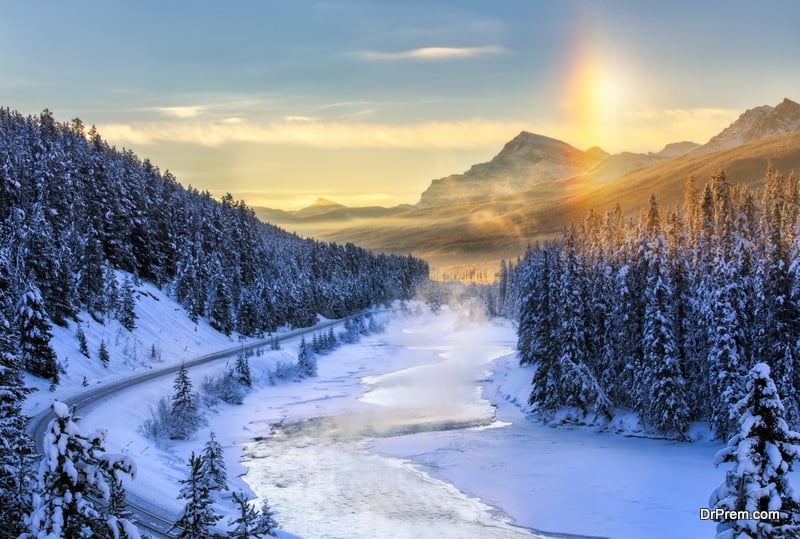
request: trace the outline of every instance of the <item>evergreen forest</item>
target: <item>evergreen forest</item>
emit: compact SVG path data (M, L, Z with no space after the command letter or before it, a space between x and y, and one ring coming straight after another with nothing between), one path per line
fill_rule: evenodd
M541 413L554 418L558 410L573 410L572 420L607 422L621 409L635 412L645 430L682 439L693 421L707 421L716 437L725 440L738 429L738 417L730 411L745 394L746 373L761 361L770 367L790 425L800 426L800 404L795 388L800 386L800 190L794 173L787 178L769 165L759 191L731 184L721 172L699 189L692 178L688 178L684 202L681 208L662 208L652 196L647 211L626 219L618 206L605 214L591 211L579 225L568 227L561 239L530 248L525 257L501 280L509 309L517 311L520 361L536 366L529 402Z

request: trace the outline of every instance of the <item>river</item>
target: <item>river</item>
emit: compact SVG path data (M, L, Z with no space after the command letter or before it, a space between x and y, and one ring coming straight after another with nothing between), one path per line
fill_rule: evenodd
M459 432L493 425L495 408L483 397L479 381L489 374L488 367L496 357L513 352L509 347L477 342L465 328L470 322L448 312L440 317L404 318L383 333L366 338L362 342L319 358L319 376L300 385L303 396L292 402L276 401L271 413L278 407L282 420L271 427L271 434L245 446L244 464L248 471L244 479L258 495L267 497L282 527L305 538L436 538L449 537L502 538L545 537L514 525L500 508L490 506L431 475L429 471L407 459L394 458L370 451L370 443L377 439L434 432Z

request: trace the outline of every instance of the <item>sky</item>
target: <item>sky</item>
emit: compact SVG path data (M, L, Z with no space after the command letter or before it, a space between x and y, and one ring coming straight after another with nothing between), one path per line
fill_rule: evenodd
M350 206L414 204L432 179L466 171L472 164L487 161L522 130L558 138L582 150L597 145L608 151L658 151L670 142L691 140L702 143L734 121L744 110L766 104L775 105L786 97L800 102L800 74L795 53L800 49L800 3L794 1L553 1L513 0L494 3L470 0L382 2L335 0L305 1L120 1L0 0L0 104L25 114L37 114L47 107L60 122L76 118L95 126L111 145L128 148L174 174L180 182L222 197L227 192L251 205L295 210L323 197Z

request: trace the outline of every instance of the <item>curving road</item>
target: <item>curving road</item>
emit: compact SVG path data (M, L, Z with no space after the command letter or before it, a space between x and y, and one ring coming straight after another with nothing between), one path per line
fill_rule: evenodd
M174 374L180 369L180 364L151 371L88 390L63 401L70 409L85 410L115 395L120 391L128 389L138 384ZM150 501L128 493L127 499L129 508L133 514L133 520L137 526L152 537L171 538L177 535L168 533L177 517L169 514ZM218 351L183 363L188 368L235 356L243 349L247 351L270 345L275 337L279 342L305 334L311 333L343 323L345 319L326 321L308 328L302 328L281 334L277 334L267 339L260 339L247 344ZM39 452L43 453L43 440L48 424L55 416L50 408L32 418L27 428L34 441Z

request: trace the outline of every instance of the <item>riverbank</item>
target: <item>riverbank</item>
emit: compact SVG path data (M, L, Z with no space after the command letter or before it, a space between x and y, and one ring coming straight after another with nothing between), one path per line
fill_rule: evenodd
M527 415L532 368L519 366L515 352L516 338L510 322L499 320L475 326L475 338L486 344L505 348L506 353L496 358L490 367L491 371L479 384L481 393L496 409L495 422L488 428L476 428L461 432L437 432L373 440L368 447L372 451L397 458L407 459L464 492L504 511L518 525L546 532L625 539L692 537L714 536L715 523L699 520L699 509L708 505L709 494L724 480L724 470L714 468L712 458L721 445L717 442L678 443L673 441L628 437L619 434L595 432L585 427L548 427Z

